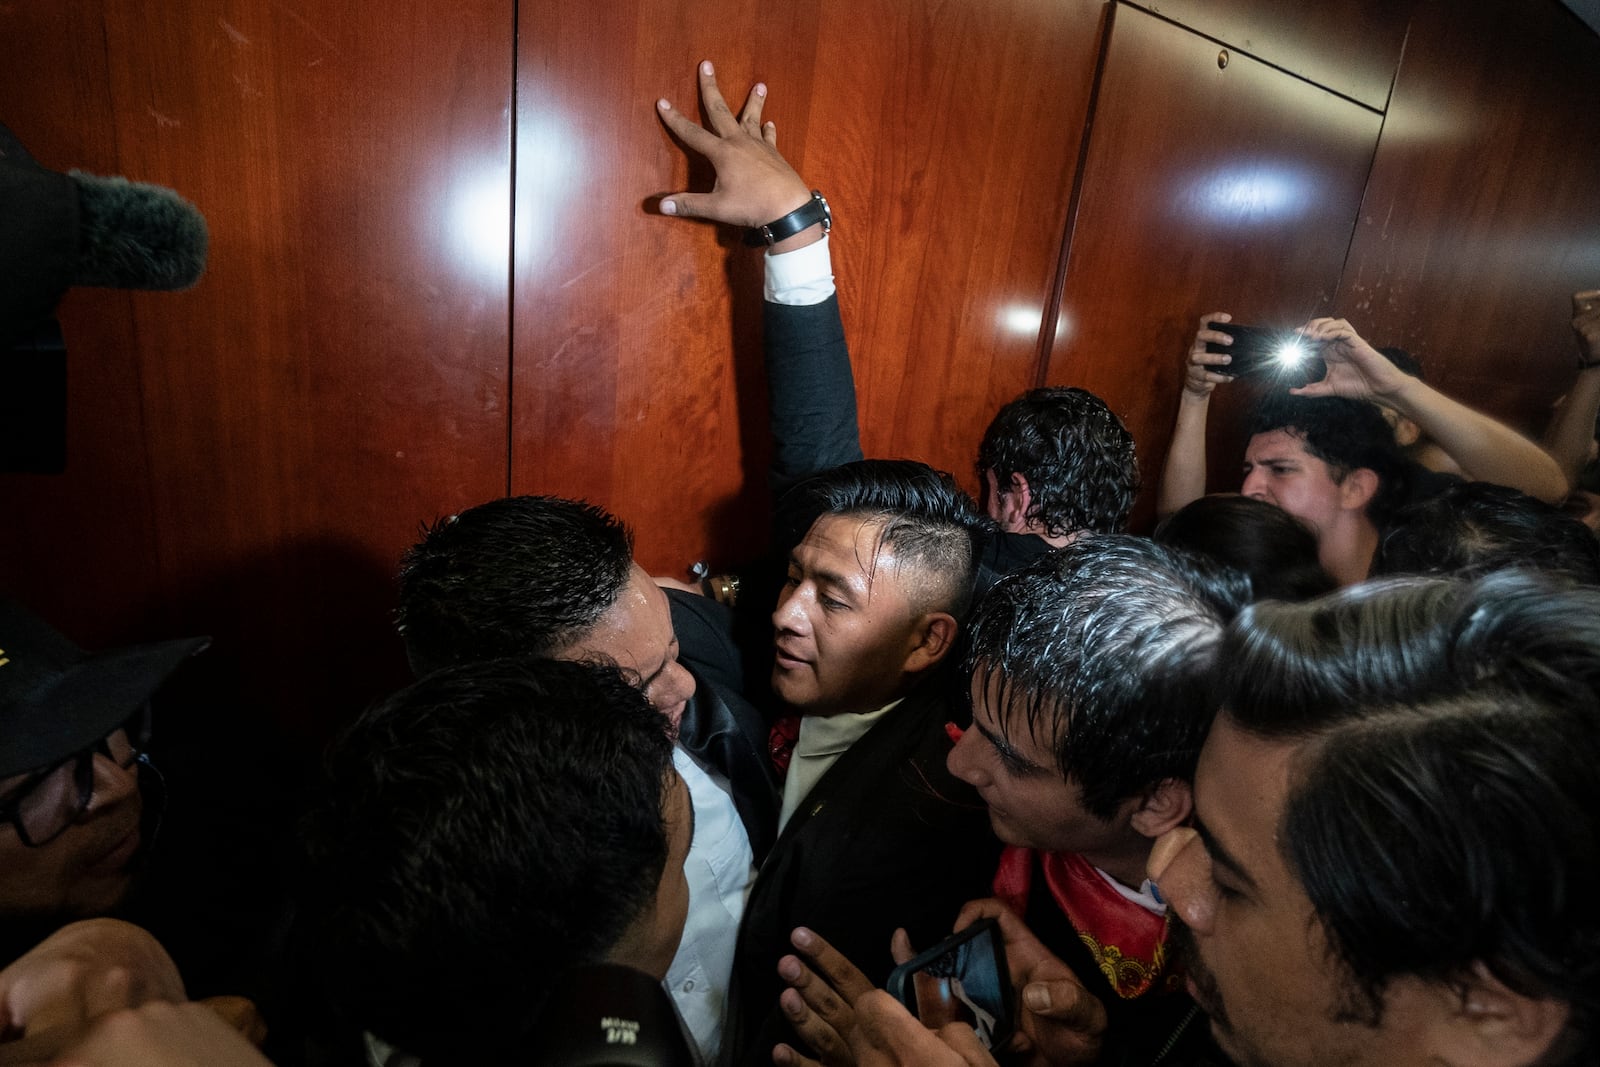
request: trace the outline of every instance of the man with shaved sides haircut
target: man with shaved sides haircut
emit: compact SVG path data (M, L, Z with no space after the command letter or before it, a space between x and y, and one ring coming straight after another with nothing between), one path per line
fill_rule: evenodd
M979 536L987 524L949 476L910 461L865 460L816 475L793 488L780 504L779 536L794 543L774 615L773 693L801 719L784 780L780 836L752 890L739 943L735 982L743 1003L736 1054L739 1063L769 1064L776 1042L798 1043L780 1006L779 960L791 951L790 931L804 924L847 954L881 984L892 965L888 945L896 927L905 927L917 943L932 944L945 934L961 903L983 893L998 850L976 794L947 771L948 722L961 716L959 689L950 670L971 591Z

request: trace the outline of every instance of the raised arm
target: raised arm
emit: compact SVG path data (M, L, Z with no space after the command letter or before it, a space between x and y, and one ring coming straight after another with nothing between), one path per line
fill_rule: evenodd
M1206 428L1211 394L1217 385L1233 379L1221 370L1232 360L1230 355L1206 352L1207 342L1232 344L1232 336L1209 328L1209 322L1231 322L1231 316L1223 311L1202 316L1187 357L1186 370L1175 427L1163 467L1156 504L1157 515L1164 518L1207 492Z
M773 448L771 479L776 493L810 473L861 458L853 377L833 282L825 223L817 221L771 244L765 254L764 342ZM661 199L662 214L721 222L755 230L797 211L813 211L811 190L778 152L776 124L760 121L767 91L759 82L752 90L740 115L735 118L719 91L711 64L703 61L697 74L710 129L702 128L663 99L657 103L662 120L687 147L707 157L717 176L711 193L673 193Z
M1570 484L1574 484L1587 461L1595 436L1596 417L1600 410L1600 289L1573 294L1573 326L1579 344L1579 369L1572 387L1560 403L1544 435L1543 445L1558 464Z
M1412 421L1454 459L1468 478L1509 486L1550 503L1565 498L1569 484L1555 460L1535 443L1501 423L1442 394L1419 379L1403 373L1357 334L1344 319L1320 318L1307 323L1300 331L1310 340L1321 342L1327 372L1322 380L1290 391L1301 396L1342 396L1381 402Z

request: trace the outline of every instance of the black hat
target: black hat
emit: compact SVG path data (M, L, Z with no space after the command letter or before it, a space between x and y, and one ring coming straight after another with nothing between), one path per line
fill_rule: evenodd
M198 637L137 646L93 654L85 652L14 599L0 597L0 778L55 764L93 745L128 719L186 659L209 646L210 638Z

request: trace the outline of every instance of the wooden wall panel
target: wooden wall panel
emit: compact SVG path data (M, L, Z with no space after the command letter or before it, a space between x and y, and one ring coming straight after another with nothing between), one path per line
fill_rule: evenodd
M814 2L763 8L746 0L693 4L636 3L523 5L519 38L512 463L513 489L591 499L616 511L637 528L639 557L656 572L679 574L714 543L745 543L762 528L759 490L764 466L765 400L760 370L760 261L726 232L656 215L652 198L690 185L709 190L710 170L673 142L656 117L654 102L665 95L686 113L699 114L694 65L710 57L735 109L757 77L773 86L767 114L778 121L791 159L804 159L811 61L820 10Z
M741 0L604 5L523 5L519 74L514 489L582 496L604 503L636 524L640 560L658 573L679 573L691 559L737 560L765 530L767 431L759 346L760 258L724 230L652 216L648 197L687 186L708 190L711 175L657 126L652 103L663 94L685 111L695 107L695 62L710 57L735 108L758 77L772 88L764 114L778 123L781 150L837 208L834 259L860 387L865 448L869 455L911 455L954 470L975 490L971 466L979 434L998 404L1034 382L1041 311L1050 296L1104 7L1095 1L1045 5L1032 0L913 5L887 0L760 5Z
M1296 325L1330 305L1379 131L1379 114L1239 54L1219 70L1217 44L1131 7L1119 7L1112 26L1071 243L1049 382L1089 388L1124 417L1138 444L1149 504L1174 419L1186 352L1200 314L1227 309L1236 321L1264 325ZM1213 485L1235 488L1242 441L1231 429L1244 399L1238 384L1220 389L1212 410Z
M1271 0L1140 0L1139 6L1363 104L1381 111L1386 105L1405 41L1413 0L1325 0L1315 3L1282 3Z
M218 660L236 662L246 684L278 707L285 722L313 735L404 675L391 625L394 563L424 518L505 489L511 66L514 7L511 0L471 0L451 5L194 0L158 5L67 3L20 35L2 31L5 56L64 50L70 38L99 42L104 54L91 123L112 132L107 155L47 160L172 184L205 212L213 235L209 271L199 289L181 296L122 296L134 311L118 329L90 322L101 302L75 297L65 320L74 367L123 368L114 386L137 418L88 431L123 448L141 499L97 500L102 475L75 465L19 523L25 546L60 535L110 572L101 596L64 603L51 591L73 587L74 554L34 554L18 584L74 633L147 590L154 601L133 607L125 639L187 630L216 633ZM63 108L60 85L8 81L0 109L25 128L78 119ZM122 555L125 531L154 531L155 561Z
M921 12L901 3L833 4L819 55L818 92L813 114L820 134L807 161L825 189L837 190L844 210L835 258L859 387L864 449L868 455L916 457L953 472L976 493L975 459L979 438L998 407L1038 383L1041 320L1052 297L1106 10L1100 3L992 2L928 5Z
M1600 40L1559 4L1455 4L1424 0L1418 8L1337 302L1339 311L1376 342L1405 346L1423 359L1429 378L1444 389L1536 433L1542 431L1551 400L1572 383L1574 352L1569 294L1600 285Z

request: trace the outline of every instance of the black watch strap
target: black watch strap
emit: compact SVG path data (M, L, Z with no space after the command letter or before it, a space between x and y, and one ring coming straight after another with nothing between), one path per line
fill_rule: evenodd
M791 237L820 222L825 234L831 231L832 217L828 203L819 191L813 190L809 201L795 210L770 223L749 230L745 239L747 244L758 247L764 244L768 246Z

